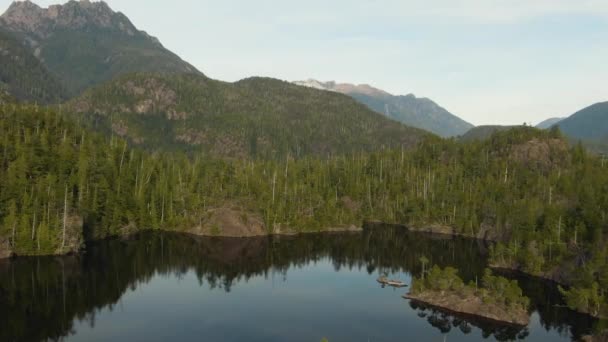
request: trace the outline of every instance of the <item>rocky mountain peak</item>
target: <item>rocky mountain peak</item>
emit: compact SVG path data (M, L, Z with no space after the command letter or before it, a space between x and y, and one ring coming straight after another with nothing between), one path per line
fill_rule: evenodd
M33 31L38 30L40 25L44 20L45 14L45 10L41 8L37 5L29 1L14 1L8 9L0 18L5 25L13 27L19 27L24 30Z
M382 90L373 87L367 84L362 84L358 85L347 83L338 83L334 81L322 82L313 79L309 79L305 81L295 81L292 83L299 85L324 90L337 92L347 94L362 94L372 96L390 96L390 94Z
M340 84L334 84L333 90L334 89L339 92L347 94L361 94L371 96L392 96L389 93L377 88L375 88L367 84L359 84L359 85L344 83Z
M103 1L96 1L82 0L78 1L72 0L63 5L52 5L47 8L43 8L30 1L15 1L4 14L0 16L1 24L13 31L29 34L39 37L46 37L58 28L64 28L77 30L92 27L106 29L118 30L132 36L140 33L125 15L119 12L115 12Z

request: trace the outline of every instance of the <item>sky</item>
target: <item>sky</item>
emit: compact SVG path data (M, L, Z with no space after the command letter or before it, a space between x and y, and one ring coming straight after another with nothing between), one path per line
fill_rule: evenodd
M608 100L608 0L285 0L106 0L110 7L127 15L139 29L159 38L164 45L210 77L227 81L233 81L252 76L266 76L291 81L313 78L319 80L369 84L397 95L413 93L417 96L430 98L451 112L474 124L535 124L549 117L564 117L594 103ZM34 0L42 7L66 1L60 0ZM0 0L0 10L5 11L11 0Z

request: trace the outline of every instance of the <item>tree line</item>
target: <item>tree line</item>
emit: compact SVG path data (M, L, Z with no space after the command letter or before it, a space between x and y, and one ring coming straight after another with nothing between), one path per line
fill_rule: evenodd
M371 153L354 153L323 158L308 157L261 160L250 159L224 160L203 154L153 153L130 147L124 139L102 136L82 127L64 115L34 106L8 104L0 107L0 246L20 255L38 255L62 253L79 249L84 241L152 229L184 231L201 224L212 209L227 206L240 208L246 213L260 217L268 234L280 231L319 231L327 228L361 224L367 220L418 226L441 224L465 236L491 238L501 241L492 251L493 263L523 270L532 274L546 274L556 268L566 268L577 289L598 289L602 308L607 304L602 289L607 288L608 261L604 248L608 223L608 164L601 158L588 154L581 145L571 147L557 130L544 131L523 127L497 133L485 141L462 143L453 140L425 139L414 150L397 148Z

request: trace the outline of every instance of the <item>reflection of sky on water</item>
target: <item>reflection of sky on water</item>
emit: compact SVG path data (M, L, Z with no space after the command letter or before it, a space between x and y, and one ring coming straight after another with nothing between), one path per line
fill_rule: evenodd
M377 273L371 275L364 269L343 267L337 272L330 258L325 258L320 261L310 263L303 267L293 266L285 273L269 271L268 276L257 276L234 283L229 293L220 288L210 289L209 284L201 283L192 270L179 277L172 274L156 274L148 283L138 285L134 291L127 291L113 309L105 308L96 313L94 329L86 319L74 325L75 334L69 339L77 341L96 341L119 340L139 341L194 340L225 341L318 341L325 336L331 341L444 341L443 334L418 315L401 296L407 289L381 288L376 281ZM528 341L548 341L569 340L569 336L559 336L555 330L548 332L540 325L538 315L533 315ZM481 329L473 327L470 334L463 334L459 328L453 326L447 336L446 341L483 340ZM389 275L410 283L410 275L403 273Z

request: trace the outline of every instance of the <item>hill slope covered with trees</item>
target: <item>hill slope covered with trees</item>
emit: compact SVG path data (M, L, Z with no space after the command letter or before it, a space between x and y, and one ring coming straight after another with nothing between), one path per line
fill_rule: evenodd
M65 99L65 91L63 87L60 83L33 54L30 50L9 33L0 28L0 89L10 94L14 97L20 100L41 103L39 104L58 103Z
M373 153L357 153L327 157L277 158L262 160L235 159L229 160L172 153L150 153L129 147L125 140L90 132L66 116L38 108L8 104L0 107L0 256L58 254L79 250L84 241L154 229L171 230L206 235L243 236L325 230L329 228L359 226L367 220L404 224L413 229L432 226L446 227L451 233L500 242L491 251L493 264L553 279L572 287L563 289L567 302L575 309L599 316L606 315L608 308L604 289L608 288L608 258L605 246L608 241L608 161L588 154L580 144L572 147L556 128L546 132L526 126L496 133L486 140L464 143L427 137L414 150L390 149Z
M67 110L77 113L79 118L95 129L124 137L134 144L152 149L171 150L189 150L215 156L230 157L282 158L287 155L298 157L309 155L325 156L360 151L375 151L385 148L413 147L429 133L405 126L370 110L345 95L312 89L269 78L250 78L234 83L227 83L196 75L131 74L97 87L67 104Z

